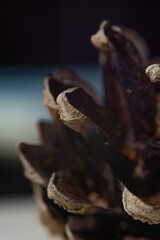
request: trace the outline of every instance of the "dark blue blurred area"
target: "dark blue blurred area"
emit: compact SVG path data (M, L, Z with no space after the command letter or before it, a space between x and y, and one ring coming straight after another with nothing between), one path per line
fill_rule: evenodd
M147 41L150 47L152 55L160 55L160 35L158 30L159 20L159 14L160 2L151 1L130 1L126 0L120 1L111 0L79 1L75 1L71 0L67 1L63 0L59 1L49 0L22 0L1 1L0 14L1 50L0 59L0 64L55 64L64 62L67 63L82 63L97 62L97 54L90 43L90 36L96 32L101 21L105 19L109 20L114 24L120 24L134 29L141 33Z

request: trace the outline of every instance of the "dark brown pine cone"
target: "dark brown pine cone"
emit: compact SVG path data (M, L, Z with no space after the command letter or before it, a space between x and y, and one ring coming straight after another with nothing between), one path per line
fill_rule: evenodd
M61 233L65 238L78 240L111 239L135 240L160 239L160 147L159 143L160 137L160 67L157 63L147 67L145 76L145 68L149 65L148 54L148 49L142 37L132 30L112 25L108 21L103 21L97 33L91 37L91 41L99 53L99 61L102 66L105 97L104 103L100 106L94 91L70 69L59 69L52 75L48 75L45 80L45 87L43 95L43 102L48 108L54 120L53 124L44 122L39 123L39 127L42 144L38 146L21 143L18 147L18 152L24 166L25 176L31 180L39 208L40 216L43 223L48 226L52 233Z

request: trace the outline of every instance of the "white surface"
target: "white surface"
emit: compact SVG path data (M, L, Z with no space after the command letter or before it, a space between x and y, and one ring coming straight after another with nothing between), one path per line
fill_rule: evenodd
M60 236L56 236L54 237L49 235L46 228L43 227L39 221L36 210L36 205L33 199L31 198L11 198L9 199L1 199L0 202L0 239L3 240L61 240Z

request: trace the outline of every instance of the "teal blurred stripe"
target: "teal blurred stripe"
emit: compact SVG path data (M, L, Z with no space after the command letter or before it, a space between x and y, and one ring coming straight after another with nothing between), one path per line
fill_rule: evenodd
M42 97L43 83L44 78L48 73L53 73L56 68L61 66L56 65L50 66L0 66L0 156L2 160L4 155L4 157L11 158L16 156L15 147L16 143L21 141L33 143L36 143L38 138L35 125L38 120L43 119L50 119L48 112L42 104L41 95ZM97 65L73 65L75 64L67 65L63 64L62 66L68 67L75 71L79 75L89 83L90 83L97 92L102 96L101 71L100 67Z

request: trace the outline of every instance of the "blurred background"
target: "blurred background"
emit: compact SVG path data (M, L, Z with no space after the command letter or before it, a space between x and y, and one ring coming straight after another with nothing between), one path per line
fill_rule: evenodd
M160 55L159 13L160 3L148 2L140 5L140 1L112 1L114 0L76 1L33 0L13 1L10 0L1 2L0 11L0 30L1 36L0 40L1 44L0 59L0 189L1 207L8 209L7 201L14 203L13 199L24 196L25 198L31 196L32 190L29 182L23 176L23 170L15 149L18 142L38 143L38 135L36 131L36 122L43 119L50 119L47 110L41 105L41 98L43 86L43 80L46 74L51 73L59 66L67 66L73 69L83 78L90 82L97 91L102 94L102 88L100 84L101 72L97 62L97 53L90 43L90 36L96 32L101 21L105 19L110 21L114 24L120 24L134 29L140 33L146 39L150 49L150 56L156 56ZM5 228L2 227L2 221L0 221L1 230ZM32 204L29 199L27 204ZM4 216L6 216L6 210L4 210ZM16 236L16 239L23 239ZM19 205L22 209L24 205ZM28 207L32 212L32 207ZM16 201L14 207L17 206ZM37 239L42 239L38 236Z

